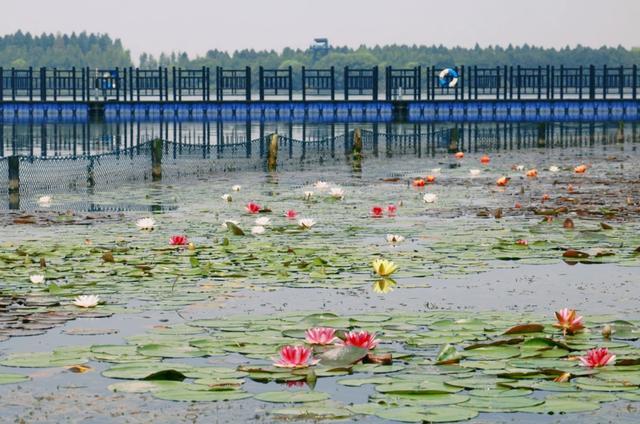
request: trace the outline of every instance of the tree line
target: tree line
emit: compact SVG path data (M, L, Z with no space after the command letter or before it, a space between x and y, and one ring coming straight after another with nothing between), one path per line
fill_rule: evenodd
M158 56L142 53L136 63L142 68L155 68L159 66L174 66L186 68L195 68L203 66L232 68L255 67L261 65L267 68L284 68L291 66L295 69L302 67L327 68L331 66L341 69L345 66L362 67L382 66L405 67L434 65L438 68L459 65L495 66L506 65L536 66L541 65L563 65L567 66L594 65L628 66L640 63L640 48L627 49L621 46L595 48L579 46L557 49L532 46L525 44L521 46L495 46L481 47L477 45L472 48L416 45L398 45L347 47L331 47L327 50L285 48L281 51L247 49L230 52L213 49L202 55L191 57L185 52L164 53ZM5 68L48 67L66 68L88 66L94 68L106 68L135 66L132 56L119 39L113 39L107 34L82 33L33 35L28 32L18 32L0 37L0 66Z

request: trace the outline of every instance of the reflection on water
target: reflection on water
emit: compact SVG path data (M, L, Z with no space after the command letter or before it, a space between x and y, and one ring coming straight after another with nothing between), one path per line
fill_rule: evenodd
M314 142L339 137L357 128L374 133L390 134L398 143L415 141L417 134L427 135L444 128L457 128L458 149L470 150L477 146L499 148L518 148L534 145L543 138L547 146L558 146L593 141L608 141L623 136L637 141L637 122L627 123L621 129L614 123L456 123L429 124L425 123L307 123L248 121L243 123L233 122L176 122L96 122L74 123L30 123L0 124L0 158L17 155L35 158L89 156L120 151L144 144L155 138L159 138L182 145L214 147L224 150L224 146L245 144L249 141L261 139L274 132L290 139ZM440 146L436 140L435 146L446 147L447 141Z

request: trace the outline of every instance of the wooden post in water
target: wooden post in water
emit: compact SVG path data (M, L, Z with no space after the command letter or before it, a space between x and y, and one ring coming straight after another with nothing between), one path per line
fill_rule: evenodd
M363 148L362 142L361 129L357 127L354 131L353 136L352 154L353 160L353 171L362 171L362 146Z
M270 138L270 142L267 155L267 167L269 171L276 171L277 167L278 150L279 142L279 137L277 133L273 133Z
M459 138L458 129L459 128L455 127L450 130L449 135L449 145L448 149L449 153L455 153L459 151L458 146Z
M152 181L160 181L162 178L162 166L163 144L163 139L155 139L151 142L152 176Z
M540 147L545 147L546 143L546 124L544 123L539 123L537 129L537 146Z
M20 208L20 189L19 168L20 160L19 156L14 156L7 157L8 163L8 181L9 203L9 209L15 210Z
M624 132L624 123L623 121L619 121L617 130L616 135L616 142L620 143L624 142L624 137L625 139Z
M94 158L90 156L89 160L89 164L87 166L87 183L89 187L94 187L95 183L94 166Z

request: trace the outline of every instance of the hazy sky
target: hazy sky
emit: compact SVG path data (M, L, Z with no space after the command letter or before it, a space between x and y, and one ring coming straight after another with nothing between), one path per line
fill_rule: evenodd
M419 44L438 44L467 46L497 44L529 44L559 47L578 44L597 47L604 45L640 46L640 0L327 0L92 0L1 0L0 31L8 34L20 29L34 33L83 31L107 33L122 40L136 58L142 51L153 52L187 51L190 55L201 54L212 48L227 50L246 48L279 50L286 46L306 48L314 37L328 37L332 45Z

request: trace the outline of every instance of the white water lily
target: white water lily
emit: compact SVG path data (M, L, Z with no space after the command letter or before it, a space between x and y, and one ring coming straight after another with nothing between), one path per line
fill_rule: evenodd
M405 237L401 236L402 235L391 234L387 234L386 237L387 242L388 242L393 245L399 244L400 243L405 240Z
M429 171L433 174L439 174L441 172L441 168L434 168Z
M327 182L319 180L314 185L315 188L319 190L323 190L328 188L329 186L329 184Z
M231 202L232 200L232 196L229 194L226 193L222 195L221 198L227 202Z
M481 171L480 169L470 169L469 172L471 176L476 176L480 175Z
M306 191L305 190L304 195L305 200L310 200L314 193L313 191Z
M238 192L241 190L241 185L234 185L233 187L232 185L232 190Z
M522 164L518 165L514 168L518 171L523 171L524 169L524 165L520 165Z
M427 203L434 203L437 199L437 195L433 193L426 193L423 197L423 201Z
M73 302L74 305L79 307L86 308L91 308L97 306L100 300L99 296L95 295L80 295L75 298Z
M262 234L266 231L265 227L259 225L257 226L253 226L251 229L251 233L254 235L258 235Z
M31 283L36 284L42 284L45 280L45 279L44 275L36 274L35 275L31 275L30 278Z
M51 206L52 198L51 196L42 196L38 198L38 205L42 207L49 207Z
M222 224L222 228L226 230L230 229L229 228L227 224L227 223L231 223L237 226L239 225L239 221L233 220L227 219L229 220L225 220Z
M309 229L315 225L316 223L313 219L309 218L303 218L298 221L299 228L300 227L303 229Z
M137 220L136 224L139 229L149 231L153 230L155 226L155 220L152 218L142 218L138 220Z
M271 220L270 219L269 217L260 217L255 220L256 225L261 226L267 226L269 225Z
M553 165L549 167L549 171L554 173L559 171L560 170L558 166Z
M338 187L334 187L330 189L330 195L334 198L339 199L343 199L344 197L344 191L342 188Z

